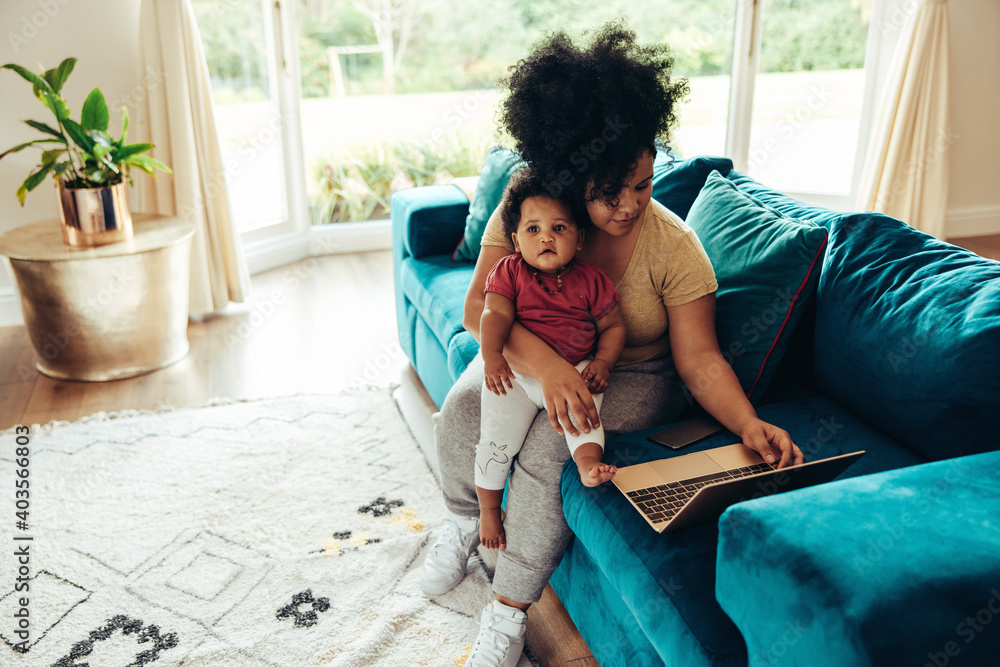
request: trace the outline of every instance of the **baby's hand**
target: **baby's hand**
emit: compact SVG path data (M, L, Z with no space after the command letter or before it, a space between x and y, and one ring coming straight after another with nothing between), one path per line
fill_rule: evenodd
M515 377L503 355L496 353L488 353L483 355L485 367L485 382L488 389L497 395L506 395L505 382L507 388L512 388L511 379Z
M601 360L596 359L581 371L582 378L587 382L589 391L593 394L599 394L605 391L608 385L608 381L610 370L607 363Z

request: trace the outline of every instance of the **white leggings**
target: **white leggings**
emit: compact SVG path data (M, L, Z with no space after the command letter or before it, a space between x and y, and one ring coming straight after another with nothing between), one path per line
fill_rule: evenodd
M506 395L496 395L483 384L481 398L481 422L480 441L476 449L475 481L478 487L489 490L503 490L514 457L520 450L527 434L539 411L546 408L540 384L535 378L518 373L516 378L512 380L513 388L508 388ZM572 436L567 430L565 435L571 455L583 443L597 443L603 450L605 437L603 425L586 434L581 429L580 436ZM576 365L577 371L582 371L592 360L588 358ZM592 396L599 411L601 406L603 394L597 394ZM574 424L576 420L571 413Z

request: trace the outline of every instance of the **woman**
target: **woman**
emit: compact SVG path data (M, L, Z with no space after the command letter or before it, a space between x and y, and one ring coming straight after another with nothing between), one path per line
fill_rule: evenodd
M671 422L687 407L683 381L703 408L777 468L803 462L803 456L785 431L759 419L718 347L714 329L715 275L697 237L679 218L650 197L657 138L664 139L676 120L676 104L689 92L685 80L670 81L671 60L667 46L637 46L634 34L619 23L609 23L596 33L587 48L579 48L563 33L550 37L510 70L501 118L523 158L543 174L552 194L583 201L593 224L578 255L606 272L620 293L627 334L626 346L604 392L601 421L608 436ZM515 322L503 351L511 369L539 379L548 410L537 417L509 476L505 524L508 544L499 553L493 584L496 600L483 611L481 632L466 665L516 665L524 640L525 609L539 598L571 535L562 513L559 474L568 455L562 430L580 434L568 415L572 412L585 432L599 423L594 401L581 375L549 346ZM424 564L421 586L431 596L448 591L463 579L467 560L478 543L478 504L472 472L479 434L481 389L484 376L482 360L478 355L452 388L442 408L435 435L448 514L441 535ZM488 225L465 302L464 327L478 340L486 276L500 258L515 251L494 214Z

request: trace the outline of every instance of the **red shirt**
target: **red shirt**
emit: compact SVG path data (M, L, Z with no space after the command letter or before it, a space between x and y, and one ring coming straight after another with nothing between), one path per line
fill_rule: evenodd
M515 303L517 321L548 344L568 362L575 365L592 354L597 340L596 323L610 313L618 303L620 297L613 284L604 272L594 265L578 258L572 260L570 269L562 278L562 290L554 296L546 292L536 279L531 266L515 252L500 259L487 278L484 292L494 292L510 299ZM556 291L558 284L557 278L539 272L540 277L549 290Z

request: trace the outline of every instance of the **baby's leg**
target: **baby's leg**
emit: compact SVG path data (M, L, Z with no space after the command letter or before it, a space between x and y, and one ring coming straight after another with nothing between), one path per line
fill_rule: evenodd
M498 549L506 547L506 538L501 515L501 506L503 490L490 490L477 487L476 489L480 507L480 542L483 547L489 549Z
M587 433L582 432L575 438L567 432L567 444L580 473L581 481L585 486L592 487L596 486L612 479L617 471L615 466L602 463L602 458L604 450L604 430L603 425ZM597 394L593 396L597 409L600 410L604 394Z
M503 491L513 458L521 448L526 434L537 414L538 408L526 395L518 379L514 380L512 389L508 390L506 395L495 396L484 384L481 399L481 438L476 451L475 484L480 507L480 539L483 546L490 549L506 548L506 542L500 511Z
M585 486L593 487L612 479L617 471L616 466L602 463L603 447L599 443L590 442L579 445L573 453L573 457L578 467L582 482Z

